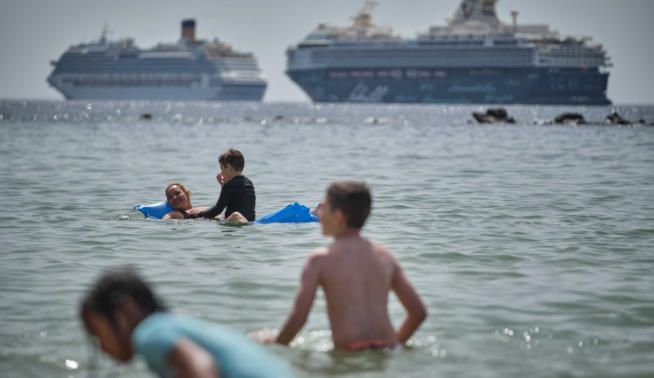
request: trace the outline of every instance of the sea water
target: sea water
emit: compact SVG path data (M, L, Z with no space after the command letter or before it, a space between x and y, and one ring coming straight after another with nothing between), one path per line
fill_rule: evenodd
M244 334L281 327L291 308L303 264L311 251L328 243L317 224L280 224L233 227L209 220L153 221L132 210L134 204L162 201L166 184L179 181L191 189L193 206L211 206L219 196L217 155L233 146L246 156L245 174L255 183L259 216L296 201L314 207L331 181L346 179L365 180L374 192L373 212L362 233L386 245L398 259L428 308L429 316L405 348L388 352L333 353L323 294L319 293L306 325L291 347L270 346L270 351L289 361L299 377L654 377L654 127L550 125L546 122L564 111L576 111L598 124L613 108L507 107L517 125L479 125L472 123L471 112L485 109L477 106L421 106L108 102L38 102L4 101L0 103L0 167L2 206L0 221L0 376L6 377L39 376L150 376L142 362L122 367L93 351L77 317L79 298L103 269L119 265L136 266L175 311L233 327ZM654 122L654 106L625 106L616 108L625 118ZM389 312L396 327L406 313L392 293Z

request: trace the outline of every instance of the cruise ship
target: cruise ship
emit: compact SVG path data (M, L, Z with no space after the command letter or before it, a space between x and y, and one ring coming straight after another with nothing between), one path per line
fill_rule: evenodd
M195 38L195 19L182 20L181 39L176 43L160 44L150 49L139 49L131 38L108 42L105 28L99 41L71 46L58 60L52 62L54 69L47 79L48 83L59 91L67 99L112 100L246 101L261 101L267 85L253 54L235 51L231 46L216 39L212 41L199 40Z
M287 50L287 75L315 102L431 103L484 104L606 105L611 103L606 94L611 61L602 45L593 43L590 37L564 36L545 25L527 25L518 23L518 11L511 12L512 22L504 23L498 17L496 11L497 0L463 0L451 19L443 26L434 26L412 39L401 38L391 28L376 26L371 15L376 2L369 0L348 27L337 27L321 24L302 41Z

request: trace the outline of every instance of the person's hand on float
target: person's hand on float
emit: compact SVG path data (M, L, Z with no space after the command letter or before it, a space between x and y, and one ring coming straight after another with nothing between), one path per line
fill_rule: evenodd
M201 217L201 213L205 211L208 208L204 207L195 207L197 208L192 208L186 211L186 212L190 218L196 218Z

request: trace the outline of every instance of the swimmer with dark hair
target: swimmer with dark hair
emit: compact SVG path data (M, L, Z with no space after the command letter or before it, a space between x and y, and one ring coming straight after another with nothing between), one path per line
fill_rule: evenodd
M81 302L79 314L86 331L99 342L101 349L119 362L129 362L136 355L141 356L151 370L159 376L190 377L248 377L255 378L272 377L284 378L293 376L288 365L261 346L239 333L229 328L190 317L171 313L162 301L134 271L125 268L107 271L94 283Z

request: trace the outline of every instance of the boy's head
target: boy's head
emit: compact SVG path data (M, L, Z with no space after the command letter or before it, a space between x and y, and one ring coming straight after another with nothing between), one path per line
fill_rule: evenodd
M235 173L239 173L243 171L245 163L244 156L240 151L233 149L229 149L228 151L220 155L218 160L220 165L221 173L225 168L230 169Z
M97 338L103 351L119 361L129 361L134 354L131 342L131 334L138 323L146 317L155 312L166 311L166 307L158 297L152 292L148 286L133 270L126 268L120 268L104 272L89 290L80 305L80 317L88 333Z
M358 230L362 228L370 213L372 201L370 191L367 185L362 182L346 181L332 183L326 193L325 199L318 212L324 235L337 235L349 229L354 229Z

